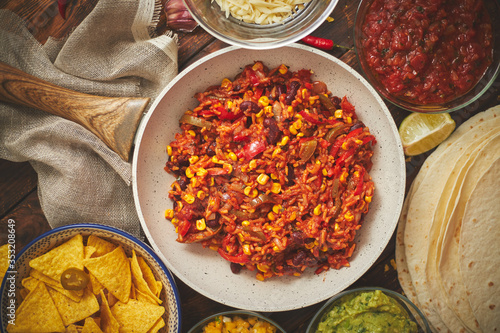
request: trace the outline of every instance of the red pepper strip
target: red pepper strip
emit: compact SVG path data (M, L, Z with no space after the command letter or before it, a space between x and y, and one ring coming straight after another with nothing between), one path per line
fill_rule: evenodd
M364 142L361 144L365 144L371 141L373 141L373 143L374 145L376 141L374 136L373 135L369 135L365 137L364 137L362 141Z
M319 125L324 123L324 121L322 121L313 117L313 115L312 115L305 110L303 110L299 112L299 116L300 115L307 121L313 124Z
M248 74L250 81L251 82L253 86L258 86L260 84L260 80L259 79L253 70L249 70L249 74Z
M262 89L264 88L255 88L254 90L253 97L258 100L262 95L264 90Z
M229 173L224 169L222 168L209 168L205 170L208 172L206 173L212 176L225 175Z
M354 130L353 130L347 134L345 139L351 138L356 136L360 134L363 130L363 129L364 128L360 127L358 128Z
M356 189L354 193L354 195L358 195L361 194L363 187L364 181L364 177L365 171L363 168L362 171L358 172L360 173L360 176L357 184Z
M238 254L233 256L228 254L221 248L220 249L219 247L218 252L225 260L235 263L238 263L243 264L248 262L249 260L248 256L243 253Z
M335 157L337 154L341 146L342 146L343 140L336 140L334 144L331 148L329 154L331 156Z
M340 166L341 164L345 162L346 159L353 155L354 155L355 152L357 148L356 146L347 151L338 158L335 163Z
M58 9L60 14L63 19L66 19L66 11L68 0L58 0Z
M235 113L231 112L225 108L223 107L218 107L215 109L219 112L220 112L219 118L225 120L234 120L239 118L244 115L243 114L242 112L238 113Z
M244 141L250 140L248 139L251 138L247 135L236 134L235 136L234 134L233 141L239 142Z
M255 141L251 142L243 147L244 155L247 162L257 155L262 152L266 149L266 143L263 141L258 140L260 141Z

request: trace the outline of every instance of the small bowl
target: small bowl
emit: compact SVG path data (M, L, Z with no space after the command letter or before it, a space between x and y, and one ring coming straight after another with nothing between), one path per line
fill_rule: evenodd
M280 23L262 25L243 22L231 16L227 17L215 1L199 0L183 0L186 7L193 17L203 29L215 37L229 44L238 46L249 49L268 49L280 47L297 41L308 35L323 23L330 14L339 0L312 0L294 14L286 18Z
M480 98L494 83L500 72L500 29L495 28L500 26L500 3L495 0L483 0L485 6L490 15L493 39L493 58L491 63L479 81L468 91L460 96L445 102L438 104L417 104L394 95L390 93L373 73L366 61L365 50L362 46L362 41L363 37L362 28L363 23L370 6L374 0L362 0L359 5L356 16L354 28L355 43L354 44L357 58L365 77L384 99L393 104L408 111L426 113L440 113L457 111L466 107Z
M408 314L411 320L417 324L418 332L432 333L427 320L421 311L409 300L404 296L396 292L387 289L376 287L365 287L363 288L358 288L344 291L329 299L314 316L308 326L306 333L315 333L319 324L322 320L324 315L328 313L333 307L345 297L352 295L356 295L365 292L373 292L379 290L383 292L384 294L398 302Z
M18 292L21 288L21 282L25 277L29 276L30 267L28 266L29 261L47 252L53 248L67 241L77 234L82 234L83 237L91 235L97 236L115 244L123 247L127 256L131 256L133 249L139 257L143 257L151 269L156 279L162 282L164 287L159 297L167 307L165 314L167 318L165 327L159 331L181 333L181 310L179 294L173 277L163 263L150 247L133 236L121 230L106 226L94 224L73 224L53 229L47 232L38 237L31 242L16 256L15 269L9 270L17 273L10 273L15 275L15 288ZM8 321L7 312L7 307L12 300L11 294L7 292L7 281L8 271L1 286L0 293L0 316L1 320L0 331L5 333ZM16 308L20 307L18 302Z
M228 311L215 314L205 318L192 327L187 333L202 333L205 326L214 320L217 316L223 316L233 318L236 316L238 316L245 319L251 317L256 317L261 320L267 322L272 325L276 327L276 333L286 333L284 329L280 327L277 323L270 319L259 313L250 311L242 310L235 310L231 311Z

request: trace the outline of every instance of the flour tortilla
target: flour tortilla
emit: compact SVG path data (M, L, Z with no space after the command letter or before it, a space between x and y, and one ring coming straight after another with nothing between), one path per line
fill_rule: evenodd
M500 170L500 162L498 158L483 175L473 190L465 208L460 236L459 251L459 264L466 290L469 296L469 302L482 330L486 332L500 332L500 248L497 243L500 238L500 229L498 225L500 218L500 188L499 184Z
M462 154L473 142L492 129L500 127L500 107L495 107L473 117L463 124L428 157L412 185L403 210L398 228L396 243L396 257L399 280L406 295L420 307L426 315L433 326L433 331L449 332L451 328L455 332L468 331L453 311L442 301L447 314L445 324L441 317L443 310L438 311L433 303L434 297L429 287L426 269L430 245L429 234L435 215L449 215L449 212L442 213L438 208L438 203L449 176L445 171L454 165ZM442 226L436 224L435 228L441 230ZM448 199L442 199L441 203L451 201ZM456 193L455 189L450 193Z
M487 142L478 154L463 180L459 196L451 216L447 223L447 227L442 238L441 254L439 256L439 276L451 306L458 315L474 332L482 332L470 306L467 293L459 269L459 251L458 246L460 238L460 231L465 207L470 198L471 193L482 175L489 169L494 162L500 158L500 135L497 134L492 140Z

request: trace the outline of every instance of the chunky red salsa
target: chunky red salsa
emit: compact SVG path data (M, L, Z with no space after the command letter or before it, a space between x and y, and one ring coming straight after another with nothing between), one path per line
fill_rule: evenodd
M476 84L492 61L492 46L493 42L491 20L481 0L374 0L362 25L363 38L362 45L367 62L372 72L390 93L408 101L418 104L440 104L464 94Z

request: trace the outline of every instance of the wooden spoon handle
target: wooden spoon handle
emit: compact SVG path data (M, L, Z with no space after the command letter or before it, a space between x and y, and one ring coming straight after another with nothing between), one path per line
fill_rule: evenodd
M59 116L79 124L89 130L102 140L107 146L117 153L123 160L128 161L137 127L150 98L116 97L105 97L86 94L61 87L35 77L0 61L0 101L8 102L31 107Z

